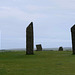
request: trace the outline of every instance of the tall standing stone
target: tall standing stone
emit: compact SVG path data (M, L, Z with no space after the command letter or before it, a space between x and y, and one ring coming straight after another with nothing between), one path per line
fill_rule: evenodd
M42 51L42 47L41 44L37 44L39 45L36 45L36 49L38 50L35 51Z
M71 32L72 42L72 49L74 55L75 53L75 26L74 24L71 28Z
M26 53L27 55L31 55L35 53L33 53L34 47L34 41L33 28L33 23L32 21L26 29Z

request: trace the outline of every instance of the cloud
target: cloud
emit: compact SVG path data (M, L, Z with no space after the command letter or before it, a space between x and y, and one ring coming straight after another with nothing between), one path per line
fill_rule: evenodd
M57 5L56 8L57 9L61 8L60 9L70 10L74 10L75 8L75 0L53 0L56 4Z
M1 30L0 32L0 50L1 48Z
M33 5L26 5L25 8L31 11L35 11L33 12L40 11L46 11L47 9L47 11L51 9L52 9L56 8L52 6L53 7L49 6L45 6L41 5L43 6Z
M70 43L70 39L69 34L70 34L69 29L71 26L75 21L75 16L74 18L75 12L75 1L73 0L40 0L42 1L38 0L8 0L4 0L1 2L0 0L0 30L2 27L3 33L3 46L5 42L8 43L7 45L5 44L8 48L11 43L12 48L15 43L18 45L17 41L18 42L20 43L24 42L25 34L25 28L27 24L28 26L29 22L33 21L34 23L35 32L35 36L36 40L35 39L36 44L38 41L38 43L42 42L43 46L48 45L49 48L52 43L52 46L56 45L60 43L64 43L63 45L67 43L68 44ZM23 38L23 40L19 39L22 38ZM16 46L16 45L14 46L15 48ZM11 39L12 41L10 41ZM23 45L22 43L21 45ZM12 43L13 41L13 44Z
M45 15L44 14L36 13L31 13L24 11L21 10L17 8L7 7L0 7L0 18L4 18L13 17L11 16L18 18L22 20L29 21L31 21L36 20L36 19L45 17Z

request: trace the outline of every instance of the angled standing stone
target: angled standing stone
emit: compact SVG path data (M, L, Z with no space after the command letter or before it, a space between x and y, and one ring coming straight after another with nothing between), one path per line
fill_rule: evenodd
M34 42L33 29L33 23L32 21L26 29L26 54L28 55L35 54L33 53L34 47Z
M37 44L39 45L36 45L36 49L38 50L35 51L42 51L42 47L41 44Z
M75 26L74 24L71 28L71 32L72 42L72 49L74 55L75 53Z

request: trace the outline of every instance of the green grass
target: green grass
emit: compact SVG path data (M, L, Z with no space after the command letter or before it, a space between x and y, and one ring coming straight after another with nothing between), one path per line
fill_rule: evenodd
M0 75L75 75L75 56L74 54L73 56L71 51L35 51L35 54L33 55L25 55L25 52L23 51L15 51L17 52L13 51L15 52L0 52Z

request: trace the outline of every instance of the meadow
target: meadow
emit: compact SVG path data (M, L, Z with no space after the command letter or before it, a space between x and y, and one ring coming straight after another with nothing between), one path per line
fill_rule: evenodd
M36 54L32 55L27 55L26 56L25 51L8 51L6 52L0 52L0 75L75 75L75 56L74 54L73 56L71 51L37 51L33 52Z

